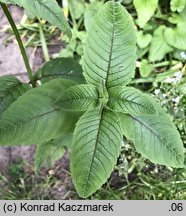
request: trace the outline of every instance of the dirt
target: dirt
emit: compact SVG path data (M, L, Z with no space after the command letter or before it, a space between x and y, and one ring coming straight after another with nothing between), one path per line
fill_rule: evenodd
M19 48L16 39L13 37L11 41L6 42L9 36L6 32L7 27L9 27L8 21L7 20L3 13L2 9L0 9L0 76L7 75L16 75L21 80L26 82L28 79L26 72L25 66L19 50ZM11 5L10 7L9 5L9 10L15 22L18 23L20 22L24 14L22 9L18 7ZM27 50L27 55L28 53L30 63L32 68L34 67L36 68L40 66L42 64L43 60L42 56L40 56L40 61L38 61L38 58L35 58L34 54L34 48L30 48L28 49ZM37 61L34 60L37 59Z
M0 76L7 75L14 75L18 77L21 81L27 82L28 78L23 60L16 40L15 37L11 37L11 39L8 39L11 35L7 34L6 30L9 26L9 24L6 18L3 13L2 9L0 7ZM44 59L41 47L28 47L26 50L29 59L30 65L32 69L34 72L38 70L43 64L44 63ZM20 23L21 20L24 14L24 13L23 9L13 5L9 5L9 10L14 20L17 24ZM51 57L54 53L58 53L64 45L64 43L59 44L59 41L57 46L53 45L54 46L50 45L48 48L49 54ZM53 38L50 39L54 42Z

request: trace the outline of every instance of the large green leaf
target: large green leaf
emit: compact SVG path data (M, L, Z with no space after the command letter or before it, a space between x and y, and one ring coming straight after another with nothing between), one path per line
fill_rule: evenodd
M120 121L115 113L104 109L102 111L98 108L87 111L78 122L74 133L74 137L72 145L71 160L71 171L73 180L77 190L80 196L85 198L89 196L102 186L110 175L117 161L119 154L121 146L122 138L122 134L121 130Z
M26 144L39 143L44 142L56 137L60 131L61 135L65 133L71 129L73 121L73 114L69 115L57 105L57 102L65 90L75 84L75 82L61 79L56 79L58 80L53 80L48 83L27 92L23 95L18 98L1 116L0 121L0 145L13 145Z
M53 25L58 27L65 33L70 37L71 37L71 32L70 27L65 17L64 16L62 9L59 7L56 1L57 0L0 0L1 2L6 3L16 4L20 6L21 7L23 7L33 15L41 18L48 21L49 22Z
M99 12L97 13L89 31L87 39L84 53L83 62L84 75L87 82L94 85L99 86L104 82L106 87L111 87L122 84L122 85L128 83L133 75L135 66L136 54L136 41L134 25L130 16L126 10L118 3L110 1L100 8Z
M173 49L167 42L167 40L164 35L164 31L167 29L166 26L162 25L163 26L158 27L154 32L150 47L149 52L149 60L153 62L156 61L162 60L166 54L172 51L173 51Z
M19 81L16 77L10 76L2 76L4 77L0 77L0 116L16 99L23 94L28 90L31 88L28 84L24 84Z
M69 111L85 111L92 108L96 107L96 106L98 103L98 90L95 86L86 84L81 84L83 85L77 85L70 88L64 92L59 101L60 106L64 109L68 110Z
M158 0L134 0L133 2L137 12L138 16L138 23L140 27L143 27L149 20L153 15L156 9L158 4Z
M146 115L135 117L129 115L121 114L122 124L123 128L123 132L126 137L133 142L134 142L136 150L143 156L148 159L154 163L160 164L168 166L177 167L175 168L183 167L184 159L184 150L182 141L181 141L179 133L174 125L166 115Z
M60 78L73 80L79 83L84 83L85 81L82 72L82 68L78 62L73 58L55 58L57 59L53 59L45 64L44 65L43 67L38 70L35 74L35 78L36 80L40 80L43 83L45 83L51 80L51 79Z
M131 87L127 87L123 86L124 87L114 87L110 89L109 90L109 98L108 107L118 112L121 112L133 115L134 116L142 114L156 114L157 112L155 108L154 107L153 103L147 98L145 94L136 89Z

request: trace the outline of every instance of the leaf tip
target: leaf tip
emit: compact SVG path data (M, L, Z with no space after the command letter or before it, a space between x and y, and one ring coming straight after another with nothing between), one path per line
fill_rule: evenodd
M93 193L89 193L85 191L79 191L77 190L79 197L80 197L85 199L91 196L92 194Z

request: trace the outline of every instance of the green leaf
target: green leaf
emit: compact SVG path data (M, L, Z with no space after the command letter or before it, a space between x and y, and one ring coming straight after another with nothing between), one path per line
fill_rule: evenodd
M71 37L71 32L70 27L65 17L64 16L62 9L59 7L56 1L56 0L13 0L1 0L1 2L6 3L16 4L24 8L33 15L36 16L37 16L49 22L53 25L58 27L65 33L70 37Z
M95 86L86 84L81 84L83 85L77 85L70 88L64 92L59 101L60 106L64 109L68 110L69 111L85 111L92 108L96 107L96 104L97 106L99 96L98 95L98 90Z
M121 114L123 130L124 135L135 144L136 150L144 157L155 163L159 164L178 168L183 167L184 159L184 150L182 141L181 141L179 133L174 125L166 115L146 115L135 117L128 115Z
M22 95L28 90L32 87L29 86L29 84L24 84L19 81L16 77L10 76L3 76L1 77L0 78L0 115L15 101L16 101L18 97Z
M149 47L147 47L143 49L139 48L137 50L137 54L138 58L142 58L149 50Z
M54 166L55 162L63 156L65 152L67 147L70 147L72 142L73 134L72 132L69 132L49 141L46 143L39 143L37 146L35 154L35 170L37 171L43 166L48 169ZM74 128L73 129L74 131Z
M36 149L35 156L35 170L37 171L43 166L47 169L53 167L56 161L61 158L64 154L65 152L65 148L62 146L57 146L53 144L53 140L50 141L46 143L42 143L38 144Z
M137 42L138 46L142 49L148 46L152 39L152 38L151 34L143 34L143 31L139 31L138 33L137 31Z
M109 89L109 93L110 99L109 97L108 107L113 110L119 112L130 114L134 116L142 114L156 114L157 112L150 100L147 98L145 94L136 89L131 87L127 87L123 86L124 87L116 87Z
M40 143L51 140L51 139L56 137L60 133L61 134L68 132L71 128L75 123L74 116L67 114L64 110L62 111L60 107L56 105L61 95L68 88L76 84L75 82L69 80L57 79L58 80L53 80L48 83L27 92L23 95L18 98L1 116L0 121L0 145L12 145L27 144Z
M111 87L122 84L122 85L129 82L134 73L136 56L136 41L134 25L130 16L126 10L122 7L120 3L109 1L101 7L99 11L96 15L91 27L90 32L89 30L84 53L83 64L84 74L86 81L90 84L96 85L98 87L104 82L106 87Z
M51 79L60 78L73 80L79 83L85 83L84 78L82 74L82 68L79 63L72 58L57 58L48 62L40 69L36 72L35 77L36 80L41 80L42 83L45 83L51 80Z
M170 19L169 17L168 21L174 24L176 24L185 23L186 21L186 5L182 12L178 13L172 13Z
M157 101L157 99L151 95L145 94L145 96L154 107L156 109L157 115L163 115L167 117L168 118L169 116L166 112L166 108L162 108L162 107L159 101ZM170 120L172 119L170 118L168 119Z
M56 138L51 140L51 144L59 147L65 147L67 148L71 146L73 137L73 132L69 132L65 134ZM74 128L72 128L73 130L71 131L74 131Z
M113 112L103 109L102 111L98 108L87 111L78 122L74 133L74 137L72 145L71 160L71 170L73 181L78 192L80 196L85 198L89 196L102 186L106 181L110 175L117 161L121 147L122 138L122 134L119 117Z
M186 50L186 36L185 38L186 32L186 25L185 23L181 23L179 24L178 24L176 28L168 28L166 29L164 34L167 41L169 45L170 45L178 49L182 50Z
M156 9L158 4L158 0L134 0L133 3L136 9L138 16L138 23L140 27L143 27L150 19L153 15Z
M183 11L184 8L186 4L186 1L184 0L171 0L170 4L171 8L171 9L174 13L175 11L179 12Z
M161 26L155 30L153 36L150 47L149 54L149 60L152 62L162 60L166 54L174 50L173 49L173 48L169 46L165 37L164 36L164 32L166 29L166 27L165 26Z
M140 75L143 77L148 77L151 73L154 68L152 64L148 63L149 62L145 59L144 58L141 62L139 70L140 70Z

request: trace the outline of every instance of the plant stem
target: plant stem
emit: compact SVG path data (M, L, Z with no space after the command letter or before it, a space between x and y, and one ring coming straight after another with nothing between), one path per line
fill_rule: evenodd
M156 67L161 67L170 65L170 61L165 61L163 62L157 63L152 66ZM172 64L174 65L178 63L177 61L173 61Z
M72 20L74 27L74 28L78 29L77 23L73 12L71 4L71 0L68 1L69 7L69 9Z
M46 62L50 60L50 59L49 55L46 41L43 31L41 20L38 18L40 25L39 23L39 27L40 39L42 48L44 56Z
M22 57L24 61L25 67L26 67L28 76L33 87L36 87L36 84L35 84L33 75L28 59L25 49L21 40L20 35L17 28L9 11L8 10L7 6L3 3L0 3L1 6L10 24L12 28L18 43L22 56Z

